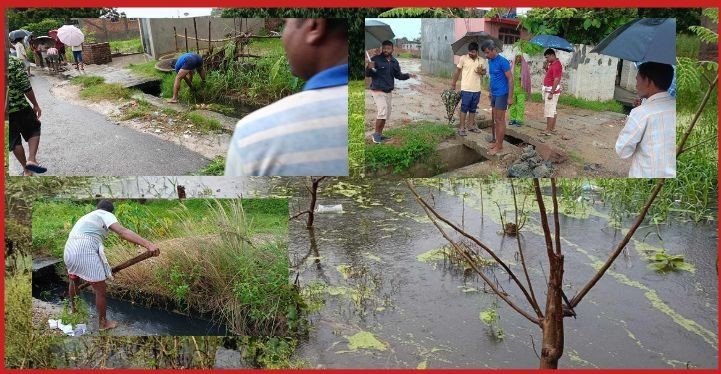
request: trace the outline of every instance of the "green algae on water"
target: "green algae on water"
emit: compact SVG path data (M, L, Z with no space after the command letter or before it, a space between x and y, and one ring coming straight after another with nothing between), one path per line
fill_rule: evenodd
M351 350L368 349L372 349L376 350L383 351L387 350L387 343L382 342L375 337L372 333L365 331L361 331L350 337L344 336L348 341L348 348Z

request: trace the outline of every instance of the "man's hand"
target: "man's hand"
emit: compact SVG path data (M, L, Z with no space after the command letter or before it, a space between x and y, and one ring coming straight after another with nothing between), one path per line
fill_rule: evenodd
M33 107L33 111L34 110L37 120L38 119L41 117L42 111L38 104Z
M549 93L548 97L547 98L548 100L552 100L553 98L553 93Z
M147 251L153 253L153 256L159 256L160 252L159 248L155 245L151 243L147 248Z
M409 73L409 77L412 78L417 78L417 75L413 73Z
M513 104L513 98L509 96L507 100L507 105L509 105L509 106Z
M369 61L367 65L367 68L370 69L374 69L375 67L375 62L371 61Z
M451 89L455 91L457 86L457 82L453 82L451 86Z
M633 106L636 107L640 105L641 103L641 99L637 97L638 98L635 98L633 102Z

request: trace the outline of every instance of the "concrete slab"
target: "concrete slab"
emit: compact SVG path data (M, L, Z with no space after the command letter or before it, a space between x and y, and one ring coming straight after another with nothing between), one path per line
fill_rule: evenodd
M157 81L159 79L138 74L124 67L131 63L145 62L146 58L139 59L136 54L134 58L123 61L114 61L110 64L98 65L86 65L84 71L80 71L76 70L70 65L67 71L61 73L64 77L71 78L82 75L91 76L99 76L104 78L106 83L116 83L127 88L133 87L145 84L149 82Z
M489 159L497 159L507 154L512 153L520 152L519 148L506 141L503 142L503 147L502 151L495 155L490 155L488 151L493 147L493 143L489 143L486 139L486 137L491 135L490 131L482 131L480 133L466 132L469 134L465 137L462 137L462 142L466 147L470 148L479 154L484 158Z

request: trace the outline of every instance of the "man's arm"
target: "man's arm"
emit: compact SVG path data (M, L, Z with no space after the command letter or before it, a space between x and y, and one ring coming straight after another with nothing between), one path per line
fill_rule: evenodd
M632 156L635 152L638 144L642 139L645 132L645 121L639 121L632 113L629 117L624 127L621 131L617 140L615 147L616 152L621 159L626 159Z
M561 79L560 77L555 77L557 78L554 78L552 87L548 97L549 101L550 100L552 99L552 95L555 94Z
M453 78L452 85L452 89L455 90L456 90L456 88L457 82L461 74L462 69L457 67L456 71Z
M402 80L407 80L412 77L415 79L416 75L412 73L403 73L402 74L399 63L394 65L398 68L396 70L395 67L393 73L395 79Z
M41 117L42 112L34 94L34 92L32 88L24 94L31 103L37 119Z

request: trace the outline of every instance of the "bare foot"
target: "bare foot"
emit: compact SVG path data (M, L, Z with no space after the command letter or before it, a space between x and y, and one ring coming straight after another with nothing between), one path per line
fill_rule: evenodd
M99 330L102 331L108 330L111 329L116 328L118 325L117 321L106 321L103 325L102 323Z
M33 176L34 174L30 171L26 169L23 172L23 176Z
M489 151L489 155L495 155L502 151L502 148L497 148L495 147L490 150Z
M178 103L178 100L176 99L171 99L167 101L169 102L167 103Z

